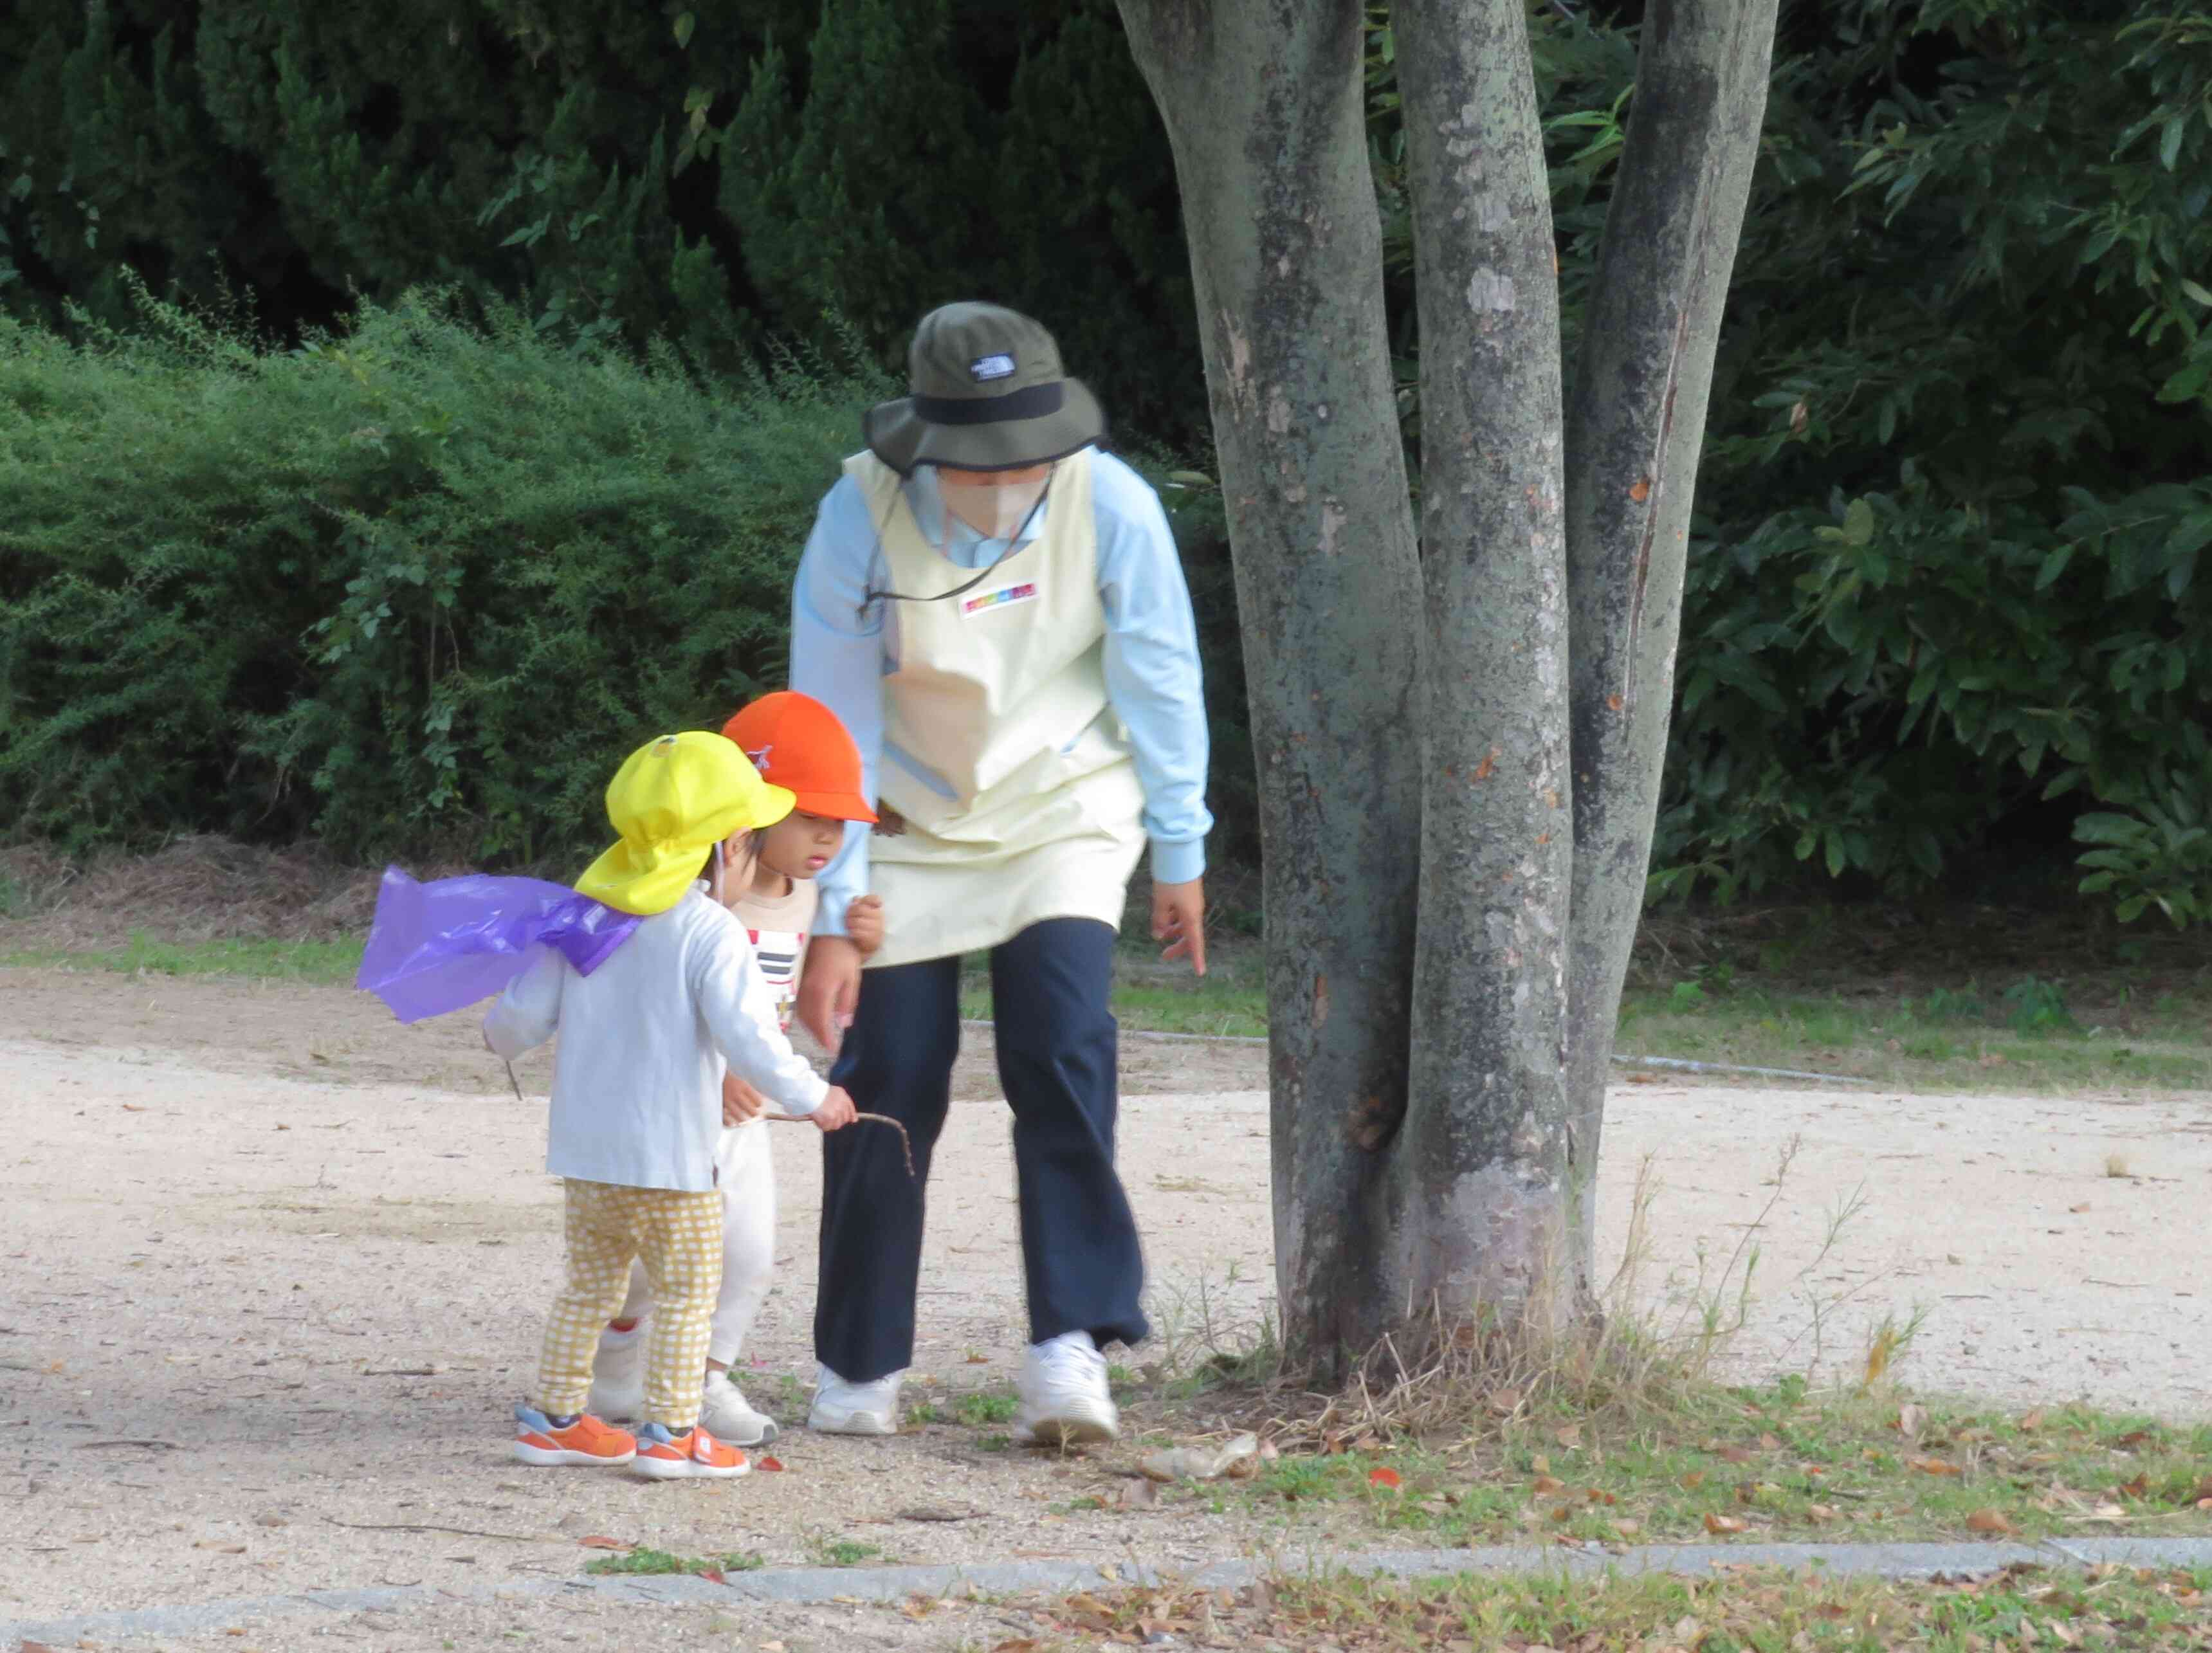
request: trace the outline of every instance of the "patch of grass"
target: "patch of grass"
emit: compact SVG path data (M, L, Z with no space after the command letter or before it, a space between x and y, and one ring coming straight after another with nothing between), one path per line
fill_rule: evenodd
M851 1566L881 1557L884 1553L880 1547L854 1540L825 1538L817 1541L813 1547L812 1553L817 1561L824 1566Z
M1297 1524L1308 1516L1357 1514L1378 1529L1455 1544L1558 1538L1591 1544L1712 1540L1875 1541L1975 1537L2035 1539L2094 1534L2166 1535L2212 1532L2212 1426L2181 1427L2078 1407L2015 1416L1976 1406L1919 1406L1853 1392L1816 1395L1798 1380L1757 1389L1701 1384L1669 1393L1663 1406L1606 1414L1569 1406L1526 1410L1472 1440L1442 1446L1334 1440L1335 1450L1282 1456L1240 1490L1248 1508Z
M49 946L0 952L0 967L38 966L185 976L225 975L321 984L350 983L358 973L363 946L360 941L229 939L181 944L161 940L136 931L128 944L118 947L77 949Z
M2202 1030L2212 1016L2212 995L2196 1006L2196 1023L2165 1013L2136 1018L2137 1032L2098 1023L2084 1027L2051 985L2028 978L1991 1008L1972 994L1896 998L1853 989L1814 995L1753 987L1686 1003L1668 990L1638 987L1624 996L1617 1042L1622 1054L1831 1073L1917 1091L2212 1090L2212 1047Z
M641 1546L623 1553L602 1556L588 1563L583 1570L586 1574L630 1576L682 1574L708 1576L756 1571L766 1565L763 1558L753 1552L734 1553L716 1556L689 1558Z
M939 1407L931 1401L923 1401L903 1407L903 1420L908 1426L921 1427L945 1421L945 1416Z
M983 1435L976 1443L978 1449L988 1452L1001 1452L1010 1449L1012 1443L1011 1435L1002 1432L993 1432Z
M1110 1598L1083 1594L1034 1608L1040 1650L1171 1638L1178 1644L1375 1653L1462 1653L1496 1648L1698 1648L1705 1653L1870 1653L1905 1647L1972 1653L2004 1645L2177 1650L2199 1644L2212 1630L2212 1570L2048 1569L2026 1565L1980 1579L1888 1581L1754 1568L1700 1578L1660 1576L1571 1577L1557 1572L1490 1577L1474 1575L1407 1583L1343 1576L1278 1579L1235 1593L1180 1588L1134 1590Z
M951 1401L952 1415L957 1421L973 1429L1011 1423L1018 1410L1018 1399L1012 1390L972 1391L959 1395Z

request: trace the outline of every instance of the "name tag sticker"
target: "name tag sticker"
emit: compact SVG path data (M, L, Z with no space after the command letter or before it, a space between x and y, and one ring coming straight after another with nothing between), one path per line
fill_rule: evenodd
M986 613L1018 604L1037 600L1041 593L1036 582L1024 582L1006 586L965 599L962 605L963 615L971 616Z

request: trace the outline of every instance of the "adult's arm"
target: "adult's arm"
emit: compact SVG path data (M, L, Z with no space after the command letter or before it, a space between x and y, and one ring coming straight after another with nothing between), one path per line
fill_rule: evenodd
M790 686L823 702L841 719L858 746L863 766L862 794L873 805L884 738L882 690L884 643L881 605L862 608L877 549L877 532L858 485L848 476L833 486L822 502L793 585ZM847 907L868 886L868 828L861 823L848 823L842 848L817 879L820 899L814 930L817 936L844 937Z
M1155 884L1183 884L1204 875L1206 836L1213 822L1205 800L1209 744L1194 617L1172 533L1158 496L1141 477L1120 460L1101 454L1094 468L1100 590L1108 626L1103 663L1109 699L1127 730L1145 799L1143 823L1149 839Z

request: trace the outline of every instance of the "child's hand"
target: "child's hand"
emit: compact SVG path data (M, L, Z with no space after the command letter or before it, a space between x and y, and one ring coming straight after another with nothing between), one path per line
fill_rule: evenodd
M884 932L882 901L879 896L870 894L856 897L849 903L847 912L847 934L864 958L872 956L882 945Z
M831 1086L820 1106L809 1117L824 1133L839 1130L854 1122L857 1111L849 1095L841 1087Z
M726 1072L722 1088L722 1121L725 1127L734 1127L760 1116L766 1101L758 1091L734 1074Z

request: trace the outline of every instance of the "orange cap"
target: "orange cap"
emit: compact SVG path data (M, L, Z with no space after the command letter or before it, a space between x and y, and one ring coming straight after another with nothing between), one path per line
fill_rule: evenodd
M798 811L821 817L874 823L878 818L862 795L862 761L856 744L835 713L817 700L796 691L778 691L742 708L724 726L722 733L747 754L763 781L796 794Z

